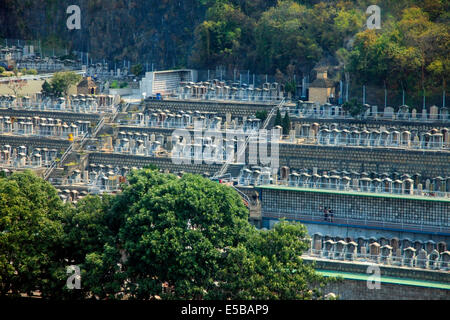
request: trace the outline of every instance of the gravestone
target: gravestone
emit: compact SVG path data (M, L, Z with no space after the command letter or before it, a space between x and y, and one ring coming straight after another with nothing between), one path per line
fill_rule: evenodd
M391 257L392 253L392 247L386 244L387 245L383 245L380 249L381 249L381 253L380 262L383 263L390 264Z
M440 119L445 121L449 119L449 113L448 108L444 107L442 108L441 109Z
M226 115L226 121L227 123L231 123L232 119L231 117L232 117L231 113L229 112L227 112Z
M439 110L437 106L433 105L434 106L430 107L430 117L429 115L430 120L437 120L438 118Z
M392 238L390 242L390 246L392 247L394 253L395 253L397 249L398 249L400 245L399 243L399 239L395 237L393 238Z
M371 110L372 114L373 119L374 118L378 118L378 107L375 105L372 106L372 112Z
M441 254L441 264L440 269L445 271L450 270L450 251L446 251L442 253Z
M356 242L352 241L347 244L347 251L345 257L348 260L354 260L356 256L357 252L357 246L358 246Z
M431 253L435 248L435 242L432 240L428 240L426 243L425 248L428 254L432 254Z
M440 256L439 252L435 249L429 254L428 258L429 266L430 269L438 269L439 267L439 260Z
M447 251L447 246L446 242L442 241L437 244L437 249L439 252L441 254L446 251Z
M422 109L421 117L423 120L427 120L428 116L427 118L427 111L424 107L424 109Z
M420 249L418 254L417 257L417 267L422 268L427 268L428 263L427 262L427 254L426 250L422 249Z
M380 245L378 242L374 242L369 245L370 259L376 262L380 261L379 260L380 250Z
M341 240L340 240L336 242L335 247L335 259L336 259L340 260L344 258L344 254L347 243L345 241Z
M316 239L314 240L313 253L315 255L319 255L322 249L322 241L320 239Z
M386 107L384 110L384 118L389 119L393 119L394 113L394 109L391 107Z
M401 265L402 259L402 252L401 248L397 248L395 251L395 257L391 260L393 260L394 264L399 265Z
M333 254L335 243L332 239L325 241L325 247L323 253L323 257L332 258L333 258Z
M416 250L412 247L408 247L404 249L403 265L410 267L414 267L415 255Z

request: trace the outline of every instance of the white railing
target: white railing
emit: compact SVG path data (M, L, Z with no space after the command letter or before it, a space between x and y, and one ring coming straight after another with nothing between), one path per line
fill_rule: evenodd
M362 115L354 117L350 115L345 113L337 114L332 115L326 112L305 112L301 110L295 109L289 109L289 115L291 118L310 119L316 119L339 120L365 120L388 121L397 121L420 122L439 122L450 123L450 114L445 118L441 115L438 114L433 116L433 118L430 117L430 114L427 114L426 118L422 118L422 115L418 112L415 118L411 116L413 115L400 116L397 114L386 114L383 112L377 112L370 115Z
M443 260L442 256L436 259L431 259L427 258L423 259L416 257L408 257L404 255L399 256L392 254L387 256L380 253L379 255L375 255L368 253L350 252L345 249L341 251L324 249L318 250L312 248L312 245L308 251L303 253L302 257L319 258L334 261L341 261L364 262L374 264L393 266L402 266L410 268L436 270L443 270L445 271L450 270L450 262Z
M216 96L204 94L198 95L194 95L186 93L176 93L170 98L174 98L180 100L187 100L210 101L219 101L230 102L235 101L256 103L261 102L267 102L272 103L281 101L285 99L284 97L266 97L258 96L248 97L244 97L225 95L214 95Z
M320 135L316 137L312 137L308 135L299 135L294 138L304 139L306 143L322 146L333 147L353 147L376 148L390 148L406 150L435 151L444 150L442 151L450 150L450 144L442 142L429 141L427 142L416 142L412 141L404 142L394 142L391 140L380 141L380 139L364 138L365 139L348 137L345 139L341 139L337 137L333 139L321 137ZM289 143L289 139L288 141L281 141L281 143Z
M401 187L396 187L392 186L388 188L381 186L377 187L369 186L353 186L352 183L345 185L338 183L323 183L307 181L305 182L277 181L279 182L271 185L278 186L282 186L296 188L301 188L322 190L339 191L357 193L401 196L402 197L421 197L446 198L450 198L450 191L439 191L428 189L424 189L420 190L412 187L410 191ZM245 177L239 176L238 180L242 186L267 186L268 184L260 182L251 177ZM273 182L272 178L269 179Z

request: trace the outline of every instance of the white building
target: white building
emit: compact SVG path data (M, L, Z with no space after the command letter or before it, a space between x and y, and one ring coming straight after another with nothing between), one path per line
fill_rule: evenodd
M160 71L146 72L145 76L140 82L140 93L142 97L148 97L153 96L159 93L162 96L169 95L177 91L175 90L180 86L180 82L197 82L197 71L190 69L181 69L179 70L170 70Z

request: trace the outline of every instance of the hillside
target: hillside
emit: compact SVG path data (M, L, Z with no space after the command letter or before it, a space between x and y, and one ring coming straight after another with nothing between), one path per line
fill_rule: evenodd
M189 67L211 69L220 65L229 70L238 69L264 74L274 74L288 83L292 80L292 74L308 74L322 58L333 61L339 71L332 76L342 80L344 67L355 83L398 89L405 88L418 94L425 89L445 88L450 74L448 52L450 46L449 17L449 2L444 0L363 0L349 1L283 0L188 0L184 1L156 0L80 0L78 4L82 11L81 30L69 31L66 27L66 8L73 1L63 0L3 0L4 5L0 6L1 37L27 39L42 39L46 45L63 46L73 50L89 52L91 57L118 61L125 59L133 62L152 61L160 68ZM381 8L382 30L366 30L366 8L372 4L378 4Z

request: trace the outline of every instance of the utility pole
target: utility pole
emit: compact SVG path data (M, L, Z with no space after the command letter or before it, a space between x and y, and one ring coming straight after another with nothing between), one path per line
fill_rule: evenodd
M365 85L363 85L363 105L366 104L366 98Z

